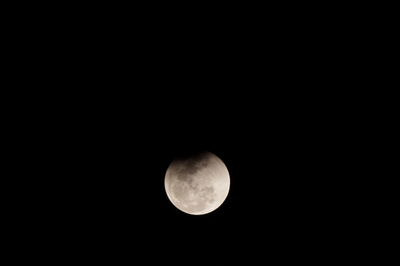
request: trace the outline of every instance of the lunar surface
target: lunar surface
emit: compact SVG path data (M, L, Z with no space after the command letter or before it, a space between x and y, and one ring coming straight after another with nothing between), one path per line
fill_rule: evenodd
M212 153L207 152L183 159L177 159L172 162L167 170L165 177L165 189L168 197L175 207L186 213L194 215L200 215L209 213L217 209L225 200L228 194L230 186L230 178L228 170L222 160Z

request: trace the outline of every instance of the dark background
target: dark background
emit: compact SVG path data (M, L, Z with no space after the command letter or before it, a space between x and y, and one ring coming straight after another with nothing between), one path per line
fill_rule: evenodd
M19 59L27 73L16 79L15 87L25 83L35 89L20 93L18 100L27 106L21 112L23 130L17 134L24 146L23 156L33 161L26 169L32 174L25 184L32 197L26 204L26 216L21 226L27 230L31 244L58 258L107 261L133 261L142 257L150 261L161 259L174 263L215 258L234 262L236 258L259 259L272 262L329 261L349 252L358 223L353 220L359 203L351 196L357 184L352 166L357 159L354 155L358 136L352 129L359 123L358 110L352 110L353 103L363 96L347 89L357 82L350 78L358 73L352 68L355 58L349 32L340 32L342 38L335 38L337 24L321 23L321 17L291 16L284 12L240 20L223 20L205 24L203 19L187 24L188 19L156 21L135 19L130 16L116 16L110 21L106 19L71 22L71 18L54 23L52 18L43 19L43 24L23 24L25 40L18 43ZM164 189L164 174L170 162L183 153L212 151L226 163L231 176L231 189L225 203L214 212L203 216L191 216L179 211L169 202Z
M74 254L97 256L140 256L145 251L168 253L173 252L194 256L199 252L210 252L216 256L236 257L249 249L253 252L267 253L275 259L283 257L289 260L294 256L315 256L349 241L348 237L342 239L343 230L347 230L354 208L347 200L354 184L348 166L352 161L352 147L347 146L351 137L348 131L337 125L340 112L326 93L278 88L280 81L275 78L266 78L263 89L248 88L244 83L225 81L225 85L216 86L217 78L213 78L201 85L182 74L180 78L187 82L177 90L172 84L158 82L159 90L149 91L143 90L140 95L133 89L125 89L122 93L115 89L96 89L91 92L75 91L56 99L46 97L50 102L28 130L34 131L32 155L39 163L39 169L32 182L40 187L40 203L34 206L33 216L51 240L60 243ZM212 151L225 162L231 174L231 190L225 203L214 212L203 216L191 216L179 211L169 202L164 189L164 176L169 163L179 155L201 151ZM136 88L136 81L127 82ZM294 88L298 82L289 82Z

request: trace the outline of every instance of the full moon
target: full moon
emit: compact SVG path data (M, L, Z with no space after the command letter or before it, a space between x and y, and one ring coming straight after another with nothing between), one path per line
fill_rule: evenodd
M228 194L230 186L230 178L228 170L222 160L212 153L206 152L182 159L177 159L172 162L168 168L165 177L165 188L167 196L176 208L186 213L194 215L200 215L209 213L217 209L225 200Z

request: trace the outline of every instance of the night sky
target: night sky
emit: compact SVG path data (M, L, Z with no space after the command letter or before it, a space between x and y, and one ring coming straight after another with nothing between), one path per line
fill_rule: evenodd
M160 94L155 91L139 95L133 90L116 94L105 91L101 98L98 91L87 94L72 94L83 101L65 114L51 115L52 126L45 135L48 145L43 155L49 167L43 177L40 211L33 215L40 221L45 216L44 227L51 232L49 238L58 243L62 240L63 252L68 249L75 255L108 257L112 262L115 257L125 261L130 256L144 256L143 252L150 250L155 255L148 260L169 254L181 253L190 258L207 252L207 257L232 258L239 256L268 256L271 261L291 261L295 258L329 254L348 222L342 214L351 210L344 200L348 175L343 170L347 162L342 157L340 133L332 127L329 112L323 106L329 102L310 100L310 95L283 89L278 94L268 89L260 92L230 82L222 94L210 79L207 87L203 84L191 89L181 85L182 90L166 90ZM164 187L164 176L168 166L176 157L200 151L211 151L224 161L231 175L231 189L225 202L214 212L200 216L188 215L175 208L167 197ZM268 86L272 88L278 84L272 80Z
M31 168L37 178L30 181L32 186L39 188L34 201L27 203L27 219L32 222L28 231L34 233L32 244L38 238L55 258L71 259L83 257L85 261L136 262L136 258L145 258L149 263L163 258L169 264L187 260L226 260L234 262L236 258L259 259L263 262L280 263L327 259L347 252L352 239L347 232L356 226L351 218L358 208L350 196L355 183L349 166L354 162L352 140L357 138L350 129L357 119L348 111L354 98L345 89L346 77L338 74L346 65L340 59L340 52L323 45L323 35L318 38L320 45L316 46L313 38L291 24L290 31L278 31L287 27L280 24L263 34L256 30L242 30L239 38L235 30L209 33L203 32L209 39L193 34L174 44L177 36L166 32L161 26L157 29L165 34L157 40L146 38L155 32L142 32L140 42L133 36L128 37L115 31L108 50L96 45L98 36L104 36L105 32L82 31L82 45L65 41L62 46L53 45L44 49L51 54L40 70L47 78L32 74L27 80L49 90L35 90L23 95L26 101L35 98L32 111L24 113L24 124L29 135L26 140L29 152L26 157L35 158ZM167 197L164 187L164 176L169 164L178 156L203 151L212 152L225 162L231 177L231 189L225 202L215 212L200 216L188 215L175 208ZM61 68L53 67L63 61Z

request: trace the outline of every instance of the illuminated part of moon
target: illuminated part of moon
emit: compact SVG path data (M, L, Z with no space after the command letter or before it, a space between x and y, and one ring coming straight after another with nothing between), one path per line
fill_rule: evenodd
M230 178L228 170L222 160L212 153L203 153L184 159L178 159L173 161L167 170L165 177L165 189L168 197L175 207L186 213L194 215L200 215L209 213L217 209L225 200L228 194L230 186Z

